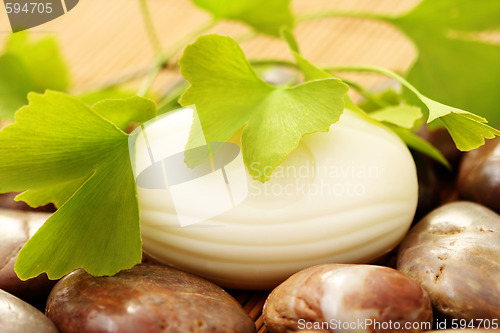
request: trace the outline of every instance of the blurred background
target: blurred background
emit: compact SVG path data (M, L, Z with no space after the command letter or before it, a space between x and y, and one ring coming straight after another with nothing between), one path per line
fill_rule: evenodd
M79 4L68 13L52 21L31 29L30 33L36 38L40 35L55 35L59 41L64 55L69 65L71 76L71 92L76 93L101 87L146 72L153 62L154 53L141 17L139 2L135 0L80 0ZM379 21L354 18L326 18L298 23L295 33L303 54L314 63L333 65L374 65L387 67L403 73L410 67L416 56L415 48L409 40L389 24ZM194 6L189 0L148 0L147 3L160 38L163 49L167 49L187 33L210 21L210 15ZM292 0L292 10L296 13L306 13L326 10L371 12L394 15L406 12L417 4L419 0ZM277 58L293 60L285 43L276 38L259 36L240 44L249 58ZM208 32L240 37L249 31L249 27L240 23L223 21ZM154 82L153 91L161 92L169 89L180 78L176 70L164 70ZM360 82L370 87L375 87L388 79L376 75L355 73L342 76ZM8 38L10 29L6 12L0 9L0 46ZM135 82L139 87L140 77ZM179 52L174 59L181 57Z

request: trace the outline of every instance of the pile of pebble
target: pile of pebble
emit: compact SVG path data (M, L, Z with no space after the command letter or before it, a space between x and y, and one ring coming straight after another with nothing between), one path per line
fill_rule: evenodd
M456 166L456 172L444 171L422 156L415 156L420 181L419 206L415 223L397 250L379 263L368 265L326 264L308 268L293 275L271 292L263 309L263 318L269 332L416 332L434 329L465 329L469 332L481 332L485 329L500 329L500 199L500 138L496 138L477 150L464 154L440 147ZM0 263L0 332L255 332L255 324L237 301L220 287L202 278L165 266L144 263L111 277L93 277L80 269L57 281L50 281L43 275L27 281L20 281L14 273L14 264L20 249L51 213L22 210L22 206L14 206L10 195L2 195L0 199Z

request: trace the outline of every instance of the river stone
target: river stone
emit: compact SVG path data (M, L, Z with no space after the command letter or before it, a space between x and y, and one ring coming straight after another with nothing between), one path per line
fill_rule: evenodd
M476 319L489 319L500 318L500 216L481 205L469 202L454 202L445 205L433 211L412 228L400 246L397 266L399 270L417 280L428 293L430 297L435 310L446 317L469 320Z
M236 300L216 285L196 276L174 269L163 266L144 264L140 264L129 270L123 271L112 277L94 277L82 270L76 270L59 281L51 292L47 304L46 313L54 322L61 332L138 332L255 332L255 326L253 321Z
M419 329L404 329L408 322L411 326L426 322L430 326L432 319L431 303L428 296L418 283L409 277L394 269L387 267L372 265L326 264L311 267L296 273L273 290L267 299L263 309L263 319L269 332L273 333L292 332L303 332L304 328L314 332L347 332L370 333L393 332L395 328L381 326L390 322L397 322L400 326L398 332L419 332ZM373 320L379 324L371 324L366 320ZM356 326L343 327L347 324Z
M460 197L464 199L480 203L500 213L500 137L496 137L495 139L487 140L484 145L465 154L460 165L458 180L458 189Z
M55 282L48 280L47 276L43 274L35 278L25 281L21 281L17 276L14 270L15 261L20 250L28 240L48 218L51 214L36 212L29 212L0 209L0 289L4 290L26 301L33 302L41 300L45 303L46 298Z
M54 324L42 313L32 306L18 298L0 289L0 332L5 333L30 333L34 332L41 333L57 333L58 331Z

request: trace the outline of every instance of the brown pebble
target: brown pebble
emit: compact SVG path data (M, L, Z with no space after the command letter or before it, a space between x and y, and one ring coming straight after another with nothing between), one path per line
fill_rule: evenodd
M0 208L15 210L29 211L48 212L54 212L56 209L53 204L49 204L39 207L35 208L31 207L23 201L14 201L15 197L20 193L11 192L9 193L4 193L0 194Z
M45 300L56 281L50 281L45 274L26 281L21 281L17 276L14 270L14 266L19 252L27 241L51 215L49 213L29 212L0 209L0 289L4 290L22 299L31 303L43 302L45 305Z
M255 332L254 322L244 311L238 302L218 286L194 275L163 266L140 264L129 270L123 271L112 277L94 277L82 270L74 271L59 281L50 294L46 311L48 317L52 319L62 333L76 332L152 332Z
M416 281L396 270L387 267L368 265L326 264L311 267L296 273L272 291L265 303L263 313L263 318L269 332L300 332L304 329L320 332L339 332L343 323L358 325L359 321L367 324L363 326L356 326L357 332L393 332L395 327L384 327L382 323L397 322L404 328L406 322L426 322L430 325L432 318L431 304L427 295ZM397 332L419 332L414 329L401 329ZM370 324L364 320L371 320L375 321Z
M39 333L57 333L58 331L54 324L42 313L32 306L18 298L0 289L0 332L5 333L30 333L34 332Z
M499 213L500 213L500 137L486 141L485 145L466 153L460 165L458 180L457 184L460 197L464 199L480 203Z
M417 280L428 293L431 298L434 309L445 317L469 320L474 319L489 319L500 318L500 243L500 216L488 209L478 204L469 202L454 202L445 205L433 211L412 228L400 246L397 266L399 270Z

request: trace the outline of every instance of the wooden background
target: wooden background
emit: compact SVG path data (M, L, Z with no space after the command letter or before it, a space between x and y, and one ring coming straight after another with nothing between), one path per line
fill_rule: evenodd
M59 40L72 73L72 92L76 93L102 86L133 74L144 72L152 65L154 53L143 25L138 0L80 0L79 4L67 14L43 25L30 30L34 35L55 34ZM295 31L303 54L314 63L333 65L375 65L387 67L400 72L407 70L415 58L415 48L402 34L387 24L369 20L346 18L327 18L300 23ZM189 32L209 21L210 16L192 5L188 0L148 0L155 26L160 36L163 49L167 49ZM325 10L354 11L369 11L377 13L394 14L402 13L417 5L417 0L292 0L293 12L304 13ZM241 45L249 58L274 58L293 60L286 46L282 41L266 37L260 37L245 42ZM259 332L265 332L260 311L268 293L264 292L231 291L256 322ZM209 32L239 37L249 30L246 26L236 23L222 22ZM178 80L180 76L174 71L166 70L156 79L153 89L160 92L166 90ZM348 78L373 87L381 84L386 79L372 74L351 74ZM10 28L5 10L0 7L0 46L8 36ZM140 77L131 85L136 89L141 81Z
M34 35L53 34L59 39L72 73L72 91L76 93L108 84L127 76L147 70L153 59L153 51L143 24L137 0L80 0L79 4L65 15L30 30ZM402 72L408 69L414 59L415 54L413 45L400 33L387 24L371 20L343 18L327 18L300 23L296 28L296 34L303 54L314 63L333 65L380 65ZM148 5L152 14L155 26L160 36L163 48L167 49L189 32L210 20L210 16L192 5L189 0L148 0ZM414 7L419 0L292 0L293 12L304 13L324 10L373 11L371 12L394 14L402 13ZM250 58L265 58L272 57L292 60L284 42L272 38L261 37L244 42L241 46ZM238 23L222 22L208 32L236 36L241 35L248 31L247 27ZM177 73L168 70L163 72L155 82L154 89L161 91L167 89L175 80ZM0 8L0 45L2 45L10 30L6 12ZM366 74L357 74L349 76L373 87L383 79L374 75Z

